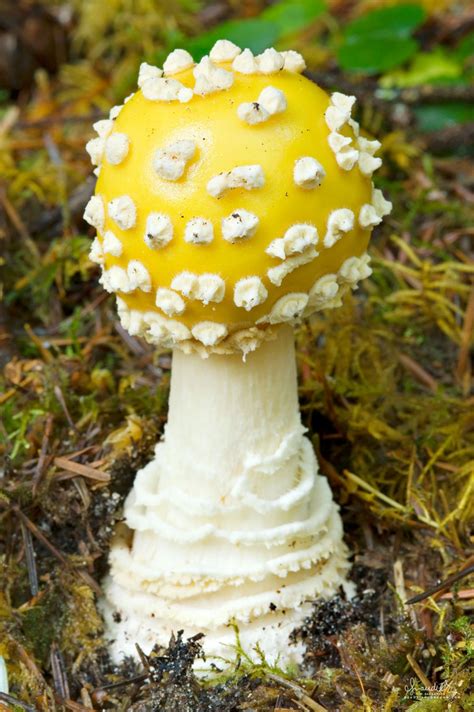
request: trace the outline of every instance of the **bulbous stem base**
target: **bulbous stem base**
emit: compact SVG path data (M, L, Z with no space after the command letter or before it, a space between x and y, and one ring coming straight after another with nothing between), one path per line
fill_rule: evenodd
M125 506L125 525L117 533L110 553L111 573L105 585L106 596L103 607L114 658L135 654L135 641L147 652L155 643L166 645L172 632L184 628L186 635L205 632L204 647L207 654L232 660L236 639L233 623L239 628L241 645L250 654L257 643L269 660L284 663L301 660L302 646L289 645L288 635L309 614L313 598L332 596L344 582L348 566L346 549L342 541L342 524L326 479L319 474L316 460L299 415L293 330L286 325L279 328L275 339L264 344L244 362L237 356L214 355L205 360L196 355L174 352L168 421L162 441L157 444L155 459L139 472Z

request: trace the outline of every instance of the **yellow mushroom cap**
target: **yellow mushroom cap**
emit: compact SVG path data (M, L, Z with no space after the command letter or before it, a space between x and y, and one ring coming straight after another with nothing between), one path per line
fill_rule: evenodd
M140 67L139 91L111 112L111 118L93 125L99 135L86 146L99 173L95 194L86 208L85 219L98 229L90 257L103 266L102 285L117 294L119 314L126 329L154 343L210 352L246 351L254 349L276 323L296 320L318 309L339 306L342 293L370 273L366 250L372 228L390 211L390 203L372 186L371 175L381 162L374 154L380 144L361 137L351 112L355 99L339 93L330 96L300 73L305 63L298 53L267 50L257 57L221 40L198 65L184 50L172 52L165 63L166 71L144 64Z

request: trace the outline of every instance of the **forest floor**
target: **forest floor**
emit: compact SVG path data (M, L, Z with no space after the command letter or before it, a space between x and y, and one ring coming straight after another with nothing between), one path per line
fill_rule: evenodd
M474 489L474 403L470 354L474 328L473 254L474 170L468 144L474 136L474 123L449 123L433 129L432 119L473 99L470 82L382 88L378 77L342 70L328 49L315 51L316 44L357 11L352 3L331 3L331 14L298 35L297 47L309 55L309 75L325 87L357 95L361 124L381 141L384 166L376 180L395 206L392 214L374 233L371 245L374 275L335 312L316 315L297 331L302 416L341 510L358 594L349 602L342 594L327 602L315 602L313 615L295 636L306 639L306 664L297 671L251 662L236 640L235 663L209 681L194 676L193 663L200 655L200 640L172 639L167 650L156 650L141 662L115 667L108 658L97 602L106 567L110 538L137 469L148 461L165 422L171 357L126 334L118 322L113 301L98 284L98 269L88 259L91 234L81 215L94 186L84 145L91 135L90 125L130 90L140 58L150 53L154 32L161 50L173 42L228 18L232 3L207 4L196 16L194 2L177 2L174 23L166 20L167 3L143 0L132 23L126 2L109 3L124 10L112 19L108 3L82 3L37 5L10 3L8 24L0 4L0 34L21 37L22 56L10 55L6 41L0 53L0 75L5 88L0 95L0 240L4 278L0 317L0 450L5 462L0 479L0 653L8 669L10 692L0 692L0 709L82 711L93 709L200 712L313 710L321 712L466 711L474 709L473 677L474 633L470 618L474 604L472 529ZM474 17L466 4L452 11L441 4L429 14L418 37L423 50L441 47L445 57L473 29ZM264 3L246 2L239 12L257 16Z

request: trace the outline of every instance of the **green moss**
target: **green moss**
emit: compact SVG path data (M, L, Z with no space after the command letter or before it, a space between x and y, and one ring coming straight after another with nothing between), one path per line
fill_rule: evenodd
M31 607L27 608L21 615L21 628L29 648L42 665L48 665L51 646L59 637L65 620L66 611L64 598L58 588L54 587L45 592L40 601Z

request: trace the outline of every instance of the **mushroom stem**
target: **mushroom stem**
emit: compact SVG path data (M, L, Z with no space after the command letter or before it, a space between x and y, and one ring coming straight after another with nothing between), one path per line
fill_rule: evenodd
M189 495L208 500L215 506L224 506L235 499L232 493L246 474L249 461L268 462L267 468L273 469L272 459L283 443L301 436L301 424L298 406L293 334L293 328L286 326L279 329L276 340L267 342L243 361L240 355L225 356L213 355L206 359L176 351L173 356L173 364L168 421L165 432L165 446L172 469L162 476L161 487L178 486ZM270 498L288 491L297 468L297 453L275 472L275 477L261 477L258 482L248 481L242 489L244 494L256 484L261 496ZM283 482L278 474L285 476Z
M206 632L205 651L232 659L233 632L227 625L234 620L240 628L240 640L249 653L256 642L272 661L279 655L285 661L301 659L302 647L288 645L288 634L311 611L308 599L331 596L344 582L347 565L340 518L326 479L318 474L317 464L310 441L304 435L298 404L293 328L285 325L278 328L275 340L265 342L243 362L240 356L211 355L208 359L174 352L168 420L163 440L156 447L156 458L140 471L125 506L125 520L129 530L118 534L111 551L111 575L107 583L106 615L115 658L134 653L136 641L147 651L155 642L166 644L172 630L184 628L186 633Z

